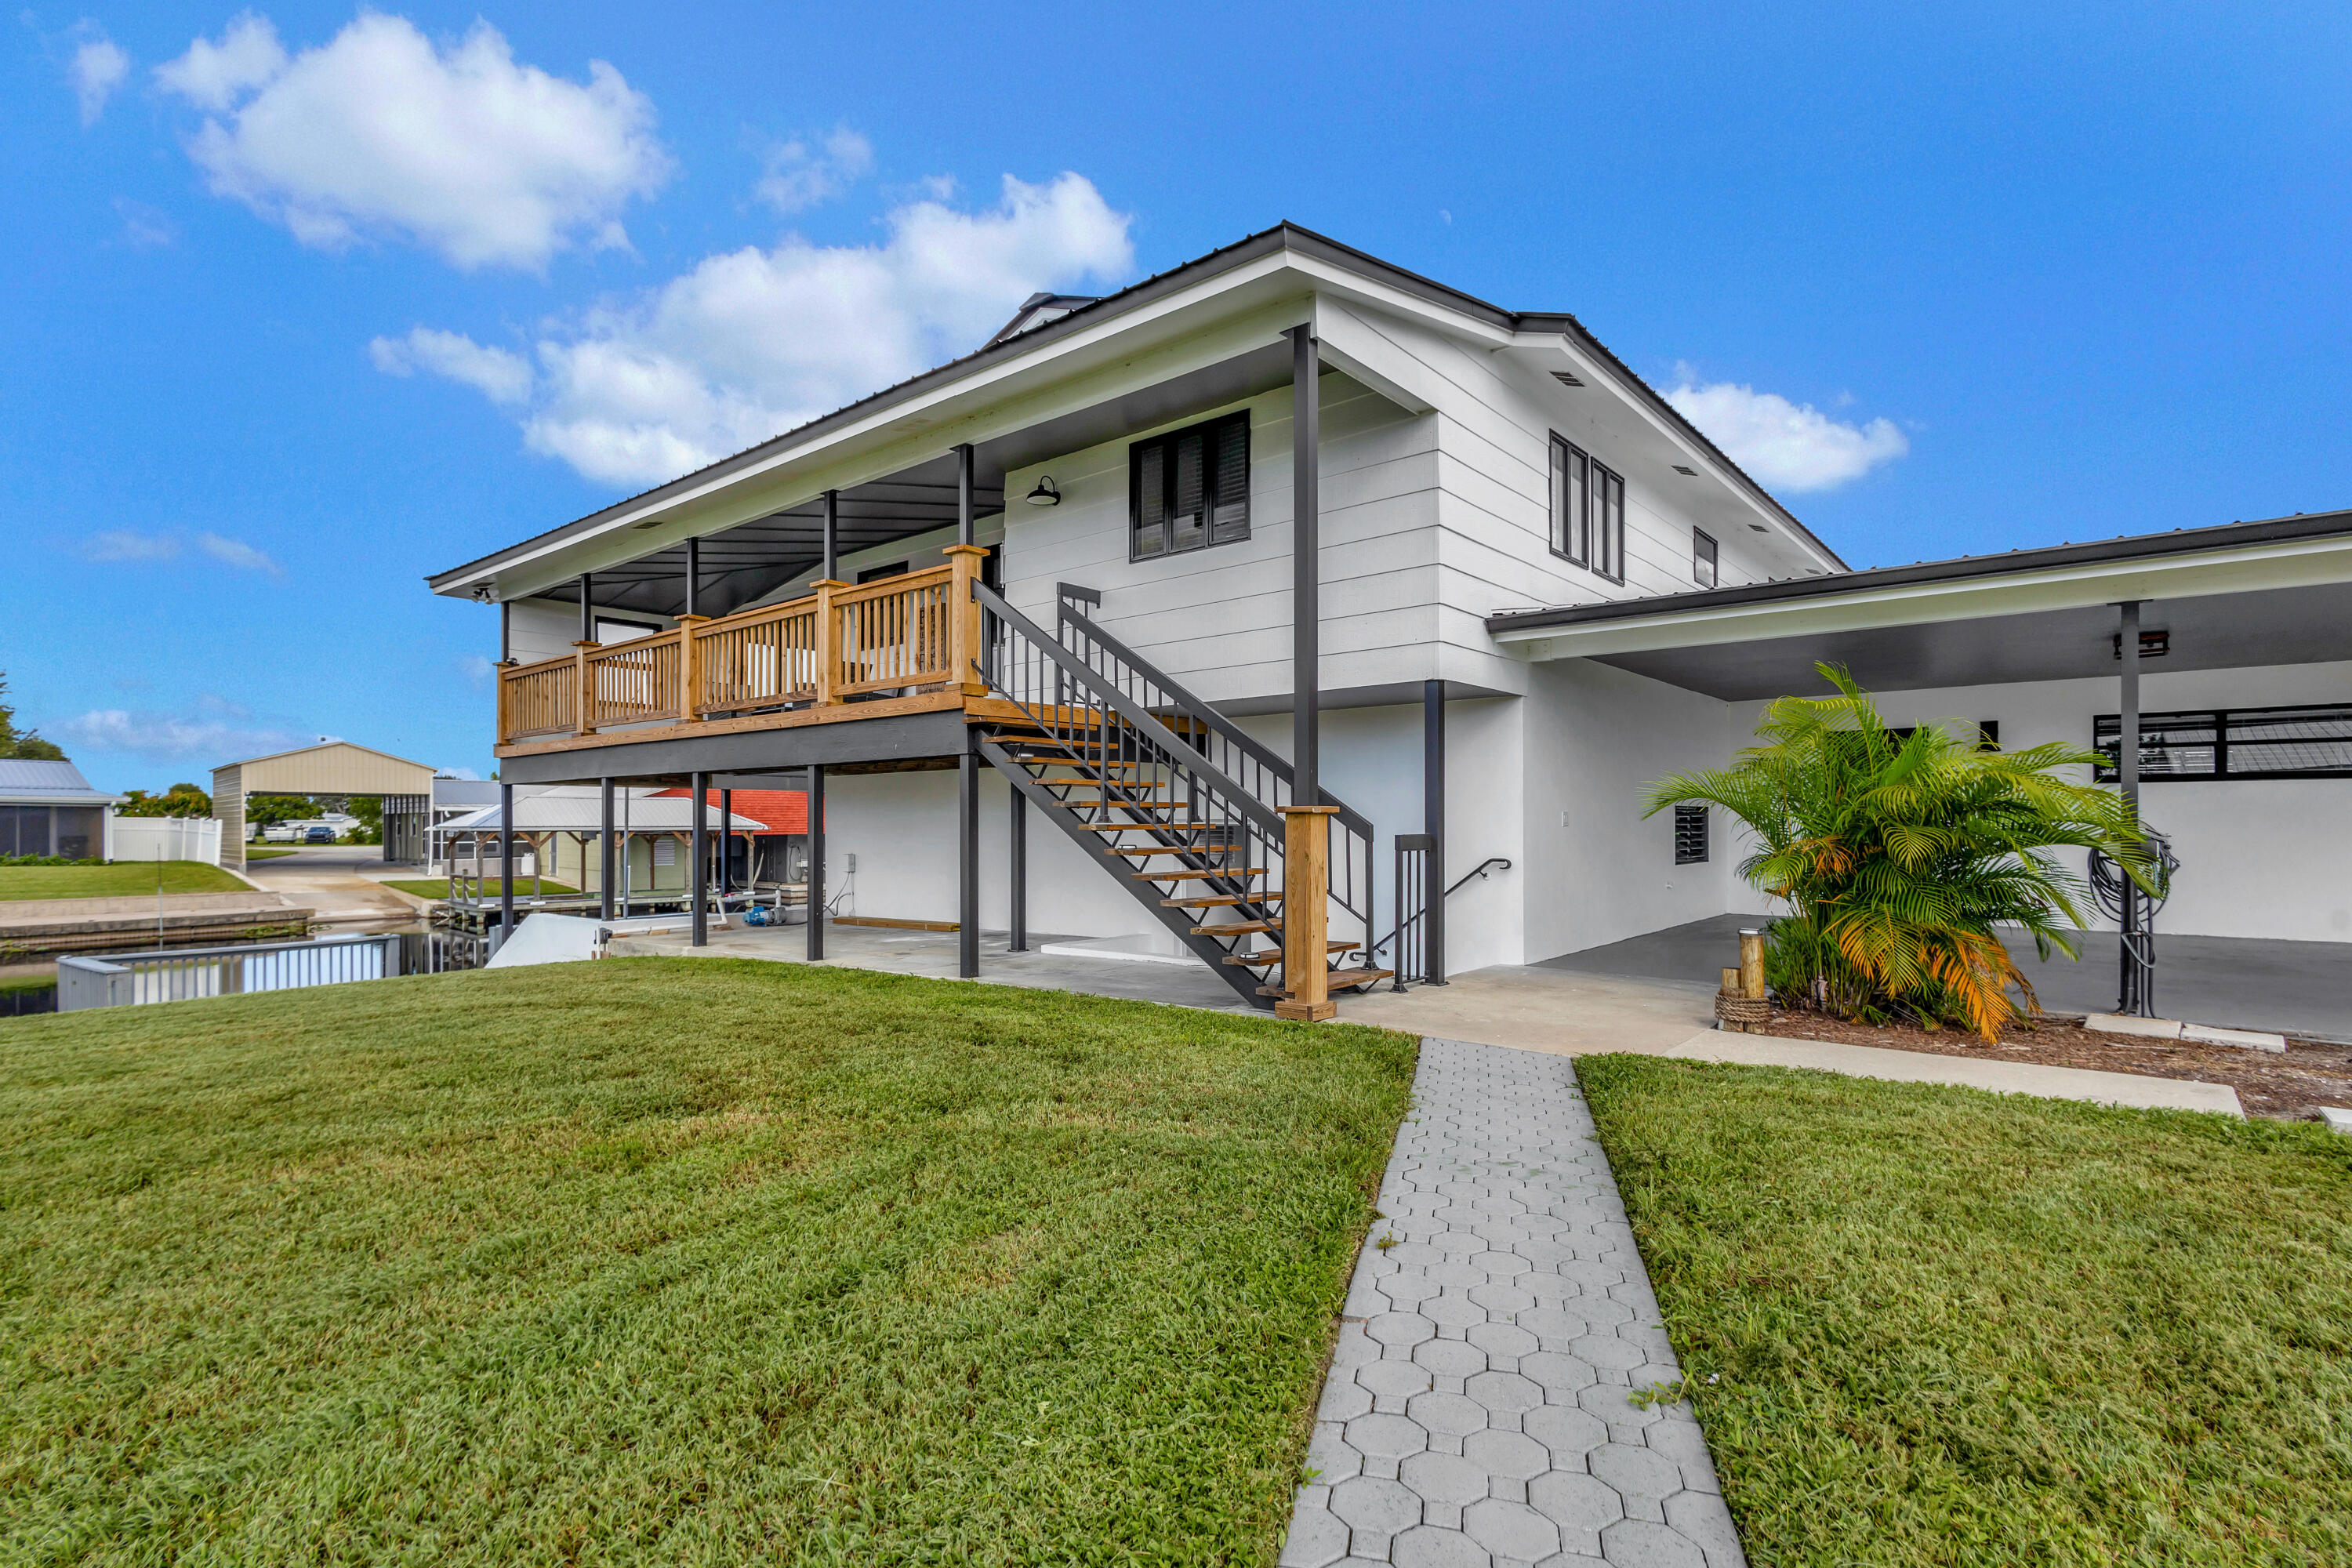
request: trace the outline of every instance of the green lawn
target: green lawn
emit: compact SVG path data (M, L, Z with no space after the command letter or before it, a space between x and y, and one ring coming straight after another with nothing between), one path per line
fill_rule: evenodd
M98 1563L1267 1563L1288 1513L1333 1321L1407 1094L1414 1047L1405 1037L1048 993L742 961L639 959L407 979L0 1022L0 1561Z
M184 893L249 890L246 883L217 867L193 861L114 863L101 866L0 866L0 901L149 895L156 893L160 866L163 892Z
M1797 1072L1610 1056L1577 1064L1752 1561L1755 1564L2309 1563L2352 1562L2352 1141L2318 1126L2133 1110Z
M446 879L436 879L386 880L383 885L425 900L445 899L448 896L448 882ZM566 895L577 892L576 889L550 879L539 883L538 891L549 895ZM519 878L516 883L517 897L528 897L534 889L529 879ZM492 898L496 897L496 882L494 879L489 885Z
M298 852L292 849L249 847L245 850L245 858L247 862L257 860L283 858L294 855Z

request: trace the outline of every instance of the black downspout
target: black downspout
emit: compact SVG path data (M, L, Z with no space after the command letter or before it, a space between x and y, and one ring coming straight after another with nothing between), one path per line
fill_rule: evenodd
M806 797L806 867L805 871L807 933L806 958L813 963L824 959L824 923L825 906L825 778L823 764L809 764Z
M979 939L979 767L981 759L974 742L968 739L960 757L958 820L959 847L959 973L961 978L976 979L980 973Z
M601 818L599 896L599 919L610 921L614 915L614 880L615 876L614 811L614 780L608 775L601 780Z
M502 783L500 788L500 852L501 883L499 945L502 946L512 934L514 921L514 789L510 784Z
M1010 801L1009 840L1009 951L1017 952L1028 951L1027 891L1027 816L1025 797L1018 788L1008 790Z
M708 773L695 772L689 775L693 799L691 820L689 896L691 904L690 945L698 947L708 945L709 836L707 815Z
M1444 851L1445 800L1445 683L1440 679L1424 682L1424 832L1430 841L1425 875L1425 984L1447 984L1444 948L1446 879Z

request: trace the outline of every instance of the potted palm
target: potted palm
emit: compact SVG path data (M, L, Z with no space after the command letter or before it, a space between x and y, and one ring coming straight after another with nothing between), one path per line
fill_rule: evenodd
M2006 752L1958 739L1937 724L1897 734L1844 668L1817 665L1835 696L1779 699L1767 709L1754 745L1726 769L1678 774L1652 785L1646 816L1683 804L1718 805L1748 826L1758 845L1738 868L1751 884L1789 906L1766 930L1766 980L1783 1006L1811 1006L1848 1019L1877 1023L1906 1015L1929 1028L1953 1024L1993 1041L2010 1023L2038 1011L2032 989L1995 931L2004 922L2023 928L2045 960L2054 949L2077 957L2085 885L2052 853L2067 847L2102 851L2142 886L2150 886L2143 828L2118 791L2063 777L2062 770L2095 765L2096 752L2056 743Z

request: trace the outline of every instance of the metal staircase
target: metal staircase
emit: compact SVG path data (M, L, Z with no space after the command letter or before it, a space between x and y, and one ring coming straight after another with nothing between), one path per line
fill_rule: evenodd
M982 617L979 669L994 704L971 708L977 748L1055 826L1097 861L1171 932L1252 1005L1269 1008L1290 994L1282 946L1286 902L1322 899L1331 933L1324 960L1330 992L1365 987L1390 975L1360 956L1372 934L1372 824L1324 790L1314 804L1330 807L1328 869L1312 888L1286 886L1285 807L1293 805L1290 764L1097 626L1086 613L1100 595L1062 584L1054 632L1048 633L984 585L974 585Z

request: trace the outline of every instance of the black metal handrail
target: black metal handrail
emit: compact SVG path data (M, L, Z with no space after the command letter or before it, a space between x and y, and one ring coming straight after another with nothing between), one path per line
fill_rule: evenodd
M1506 870L1512 868L1513 861L1504 857L1488 857L1445 889L1443 898L1449 898L1472 879L1487 878L1489 867ZM1398 927L1374 943L1368 952L1376 953L1395 941L1403 926L1419 918L1419 914L1401 920Z

